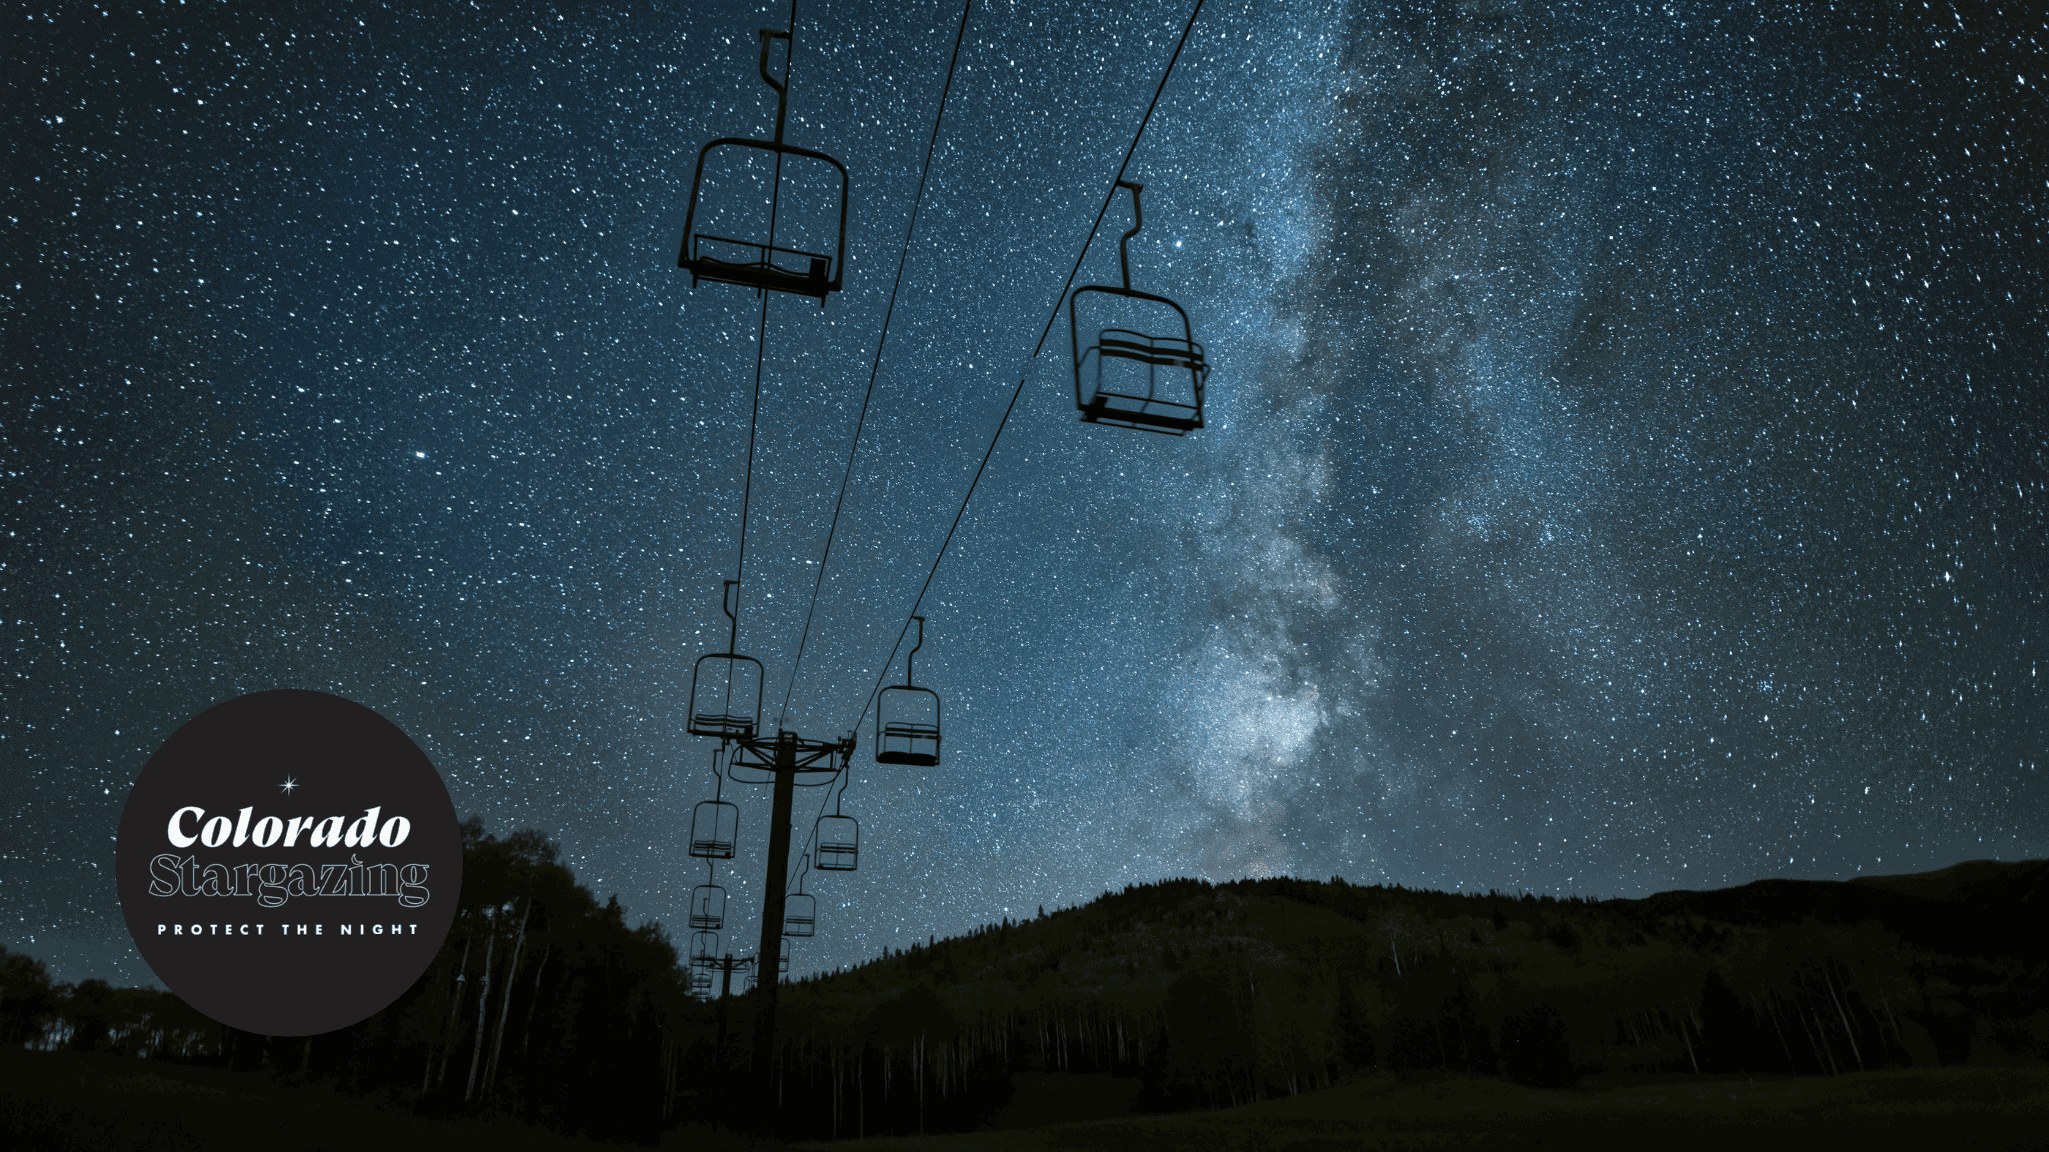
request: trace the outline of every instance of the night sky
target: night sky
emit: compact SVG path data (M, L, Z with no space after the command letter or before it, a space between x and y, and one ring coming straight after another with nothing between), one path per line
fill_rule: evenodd
M953 3L799 3L787 139L837 156L853 174L846 288L823 307L791 295L760 301L674 267L697 149L712 137L771 133L754 29L789 21L788 4L334 5L312 16L153 0L118 7L11 5L8 20L0 614L0 912L6 945L48 960L58 978L147 982L114 899L112 838L131 780L172 730L221 699L286 686L344 694L400 724L439 766L460 812L554 836L581 881L676 934L704 865L683 855L690 805L710 795L712 742L684 732L691 662L725 645L719 583L734 576L757 349L763 366L738 644L767 667L770 718L817 739L853 728L1022 374L1027 383L927 597L919 679L946 698L945 762L935 770L874 765L867 728L843 803L864 833L859 872L810 875L821 927L793 967L808 972L1157 877L1344 876L1356 882L1615 896L2049 855L2049 706L2039 674L2049 634L2048 31L2038 5L1590 4L1207 4L1126 173L1146 186L1133 280L1186 306L1212 362L1207 428L1177 439L1077 422L1064 323L1031 355L1185 23L1187 3L975 4L802 663L792 671L961 12ZM728 786L743 809L727 945L753 950L769 791ZM1079 279L1113 284L1130 202L1116 200ZM798 793L801 841L825 790Z

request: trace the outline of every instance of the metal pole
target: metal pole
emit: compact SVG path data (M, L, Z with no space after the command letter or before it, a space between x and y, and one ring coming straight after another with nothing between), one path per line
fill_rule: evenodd
M757 1089L761 1094L763 1120L771 1124L775 1094L771 1079L785 909L785 894L796 769L796 734L779 731L775 745L773 806L760 943L756 958L759 1001L753 1067Z
M730 1092L726 1090L734 1078L727 1062L727 1038L732 976L736 961L732 953L726 953L722 961L723 977L718 1005L716 1039L710 1084L718 1089L715 1098L705 1103L715 1122L730 1124L732 1120L730 1109Z
M725 1064L726 1042L731 981L734 965L734 956L728 952L723 958L723 981L720 993L717 1021L717 1030L715 1048L715 1064L722 1069Z

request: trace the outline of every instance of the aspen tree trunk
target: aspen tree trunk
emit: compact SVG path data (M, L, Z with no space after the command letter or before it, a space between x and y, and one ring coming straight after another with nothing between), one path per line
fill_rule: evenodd
M676 1070L676 1061L672 1043L665 1035L662 1045L662 1068L663 1074L662 1119L665 1126L672 1118L675 1095L674 1085ZM501 1022L500 1039L502 1040L503 1025Z
M504 1039L504 1034L509 1014L509 1004L522 951L524 936L531 911L531 897L529 897L525 914L522 920L509 966L501 999L501 1015L493 1041L491 1057L486 1067L483 1094L488 1096L494 1083Z
M1897 1021L1884 990L1882 980L1877 985L1882 1004L1886 1011L1888 1020L1893 1028L1895 1035L1894 1044L1899 1045L1903 1043Z
M552 944L545 947L543 954L537 965L533 994L530 1000L530 1008L523 1032L521 1051L522 1057L526 1054L531 1035L531 1027L538 1004L542 974L552 949Z
M1841 1020L1860 1071L1863 1070L1861 1054L1845 1011L1834 987L1832 978L1825 966L1824 971L1825 983L1831 998L1838 1010Z
M1831 1076L1840 1074L1833 1058L1832 1049L1826 1043L1817 1020L1812 1012L1803 1012L1802 1021L1803 1027L1807 1030L1811 1043L1817 1050L1818 1063L1827 1067Z
M1807 1016L1801 1009L1798 1000L1793 1000L1790 1009L1801 1027L1804 1035L1810 1042L1810 1048L1817 1061L1817 1075L1825 1072L1828 1066L1828 1061L1823 1055L1812 1030L1809 1026Z
M444 1036L445 1044L439 1073L435 1080L435 1088L443 1087L449 1061L459 1035L451 1032L458 1017L462 1002L466 997L467 959L473 939L471 935L465 939L465 948L458 972L456 992L452 998L449 1018L444 1025Z
M1694 1049L1691 1043L1687 1021L1686 1011L1683 1006L1679 1018L1680 1030L1689 1055L1689 1059L1697 1076L1701 1072Z
M1787 1056L1789 1073L1797 1074L1797 1068L1794 1059L1791 1054L1790 1045L1785 1036L1779 1015L1776 1011L1775 1002L1777 998L1774 992L1765 1003L1777 1033L1782 1041L1782 1048Z
M488 1025L488 996L492 971L491 962L495 938L495 931L487 940L487 949L481 981L479 999L479 1011L472 1063L466 1083L464 1103L469 1103L475 1090L483 1049L484 1034Z

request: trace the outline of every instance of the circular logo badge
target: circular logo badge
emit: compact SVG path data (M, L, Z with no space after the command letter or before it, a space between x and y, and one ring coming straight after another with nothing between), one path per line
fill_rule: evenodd
M125 805L116 846L117 888L128 927L142 956L168 988L205 1015L237 1028L266 1035L311 1035L351 1025L386 1007L420 978L446 937L459 903L462 863L460 833L448 791L428 759L403 731L368 708L320 691L280 690L245 695L210 708L178 729L146 763Z

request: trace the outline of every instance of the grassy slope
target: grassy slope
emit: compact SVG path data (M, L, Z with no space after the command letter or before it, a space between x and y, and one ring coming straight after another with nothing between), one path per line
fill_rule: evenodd
M1088 1152L1206 1152L1222 1148L1247 1152L1363 1152L1384 1149L1559 1149L1701 1150L1930 1149L1965 1147L1977 1152L2040 1148L2049 1111L2049 1070L2007 1068L1858 1073L1841 1077L1749 1081L1743 1078L1659 1077L1654 1082L1600 1089L1539 1091L1490 1080L1447 1078L1406 1082L1385 1076L1352 1081L1327 1090L1220 1111L1117 1119L1023 1130L912 1138L884 1138L807 1147L867 1152L1034 1152L1079 1149Z
M1626 1085L1545 1092L1484 1079L1367 1077L1317 1092L1220 1111L1118 1118L1026 1129L916 1138L886 1138L805 1147L862 1150L993 1152L1171 1152L1219 1149L1270 1152L1443 1148L1741 1149L1745 1152L1843 1147L1935 1149L1966 1146L1973 1152L2039 1148L2049 1112L2049 1070L2033 1068L1954 1068L1795 1079L1657 1077ZM496 1152L563 1152L611 1147L513 1124L427 1120L318 1088L286 1086L267 1074L157 1064L114 1056L0 1050L0 1129L11 1147L60 1150L289 1148L299 1152L489 1147ZM699 1152L784 1147L699 1128L668 1132L662 1146Z
M320 1087L291 1086L270 1075L147 1061L107 1053L39 1052L0 1048L0 1130L13 1148L74 1152L145 1148L157 1152L244 1148L394 1152L489 1146L495 1152L552 1152L609 1147L520 1125L430 1120Z

